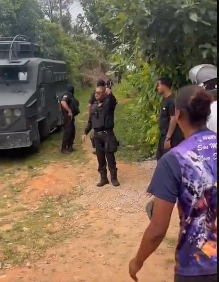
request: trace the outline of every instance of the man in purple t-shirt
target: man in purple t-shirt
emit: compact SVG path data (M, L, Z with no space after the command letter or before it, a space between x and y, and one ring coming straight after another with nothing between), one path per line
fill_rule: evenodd
M135 258L130 262L129 271L130 275L134 281L138 281L136 275L147 259L159 246L166 235L174 207L176 203L178 204L180 219L180 234L176 254L175 282L210 282L217 281L217 135L205 127L210 113L210 109L212 98L210 93L198 86L189 86L181 89L177 95L176 104L177 112L176 116L178 123L184 134L185 140L162 157L159 161L153 177L148 189L149 192L155 196L155 199L151 221L149 226L145 232L138 252Z

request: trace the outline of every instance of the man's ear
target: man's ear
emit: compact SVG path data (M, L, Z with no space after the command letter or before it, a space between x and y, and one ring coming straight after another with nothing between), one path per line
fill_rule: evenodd
M106 88L106 92L105 92L108 96L111 92L111 90L109 88Z

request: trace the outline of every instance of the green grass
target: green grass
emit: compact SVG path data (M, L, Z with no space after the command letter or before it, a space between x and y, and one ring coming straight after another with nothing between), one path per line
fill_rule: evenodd
M12 204L14 200L14 196L12 195L5 195L1 193L0 200L0 212L2 209L4 212L6 208Z
M137 161L145 157L144 146L138 143L140 133L136 127L139 122L133 121L133 117L130 116L132 109L135 105L135 99L129 99L121 98L117 95L119 102L116 109L115 118L115 133L120 144L119 150L117 154L118 158L122 160L129 161Z
M3 262L5 266L9 265L13 266L22 264L29 261L34 261L42 257L47 249L57 244L62 242L71 236L78 237L81 231L80 228L73 225L72 220L76 214L77 215L83 211L82 206L75 204L75 198L82 194L82 190L79 186L74 192L67 197L61 197L44 199L35 211L30 211L20 218L14 221L11 213L11 218L5 218L1 220L0 229L0 252L4 258ZM14 212L18 212L19 209L14 209ZM7 228L4 229L5 225Z
M24 149L20 150L10 151L1 152L0 161L0 185L7 177L7 179L14 176L14 172L19 174L19 171L25 171L27 170L30 174L34 174L35 168L43 167L46 165L59 161L66 161L72 163L85 160L85 155L81 145L82 145L81 136L83 132L87 119L86 110L87 103L92 90L88 89L75 94L80 101L81 114L76 118L76 126L77 134L76 136L75 147L79 150L70 156L62 155L60 152L60 147L62 139L62 133L54 133L49 136L46 140L42 142L40 152L36 154L31 154L29 150Z
M20 265L26 262L32 261L37 259L44 255L45 251L56 244L60 243L71 236L78 237L83 230L79 227L74 225L72 221L77 214L83 212L83 208L75 203L75 198L79 197L83 192L82 187L72 187L72 192L65 196L59 196L55 198L45 198L42 202L38 200L34 205L34 210L30 207L26 206L22 200L21 196L26 186L26 179L37 177L44 174L43 169L50 164L60 162L64 164L70 164L73 166L85 161L86 157L82 147L82 142L81 137L87 121L87 111L86 107L92 90L87 90L77 94L80 101L81 114L77 118L76 124L77 131L76 148L79 150L71 156L63 156L59 151L62 138L62 133L54 133L41 144L41 148L39 154L32 154L27 150L17 150L14 155L10 151L0 156L0 189L1 193L0 200L0 253L4 260L0 262L6 267L9 265Z

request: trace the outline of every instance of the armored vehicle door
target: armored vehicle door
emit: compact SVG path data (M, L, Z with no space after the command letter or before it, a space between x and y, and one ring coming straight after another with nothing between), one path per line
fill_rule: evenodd
M53 73L52 68L45 68L43 72L43 83L41 84L40 91L40 102L42 110L42 115L47 118L48 123L50 130L54 129L56 126L59 120L59 103L57 98L56 93L55 85L53 79Z

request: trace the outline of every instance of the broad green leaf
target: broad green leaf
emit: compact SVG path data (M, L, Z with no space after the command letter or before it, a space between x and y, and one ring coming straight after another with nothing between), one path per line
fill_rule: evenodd
M203 58L206 59L209 52L209 50L204 50L202 53Z
M183 28L185 34L191 33L192 32L192 28L188 23L184 23Z
M203 44L198 47L200 48L204 48L209 49L213 47L210 43L205 43L207 44Z
M190 19L195 22L198 22L199 18L197 14L198 13L192 12L189 14Z

